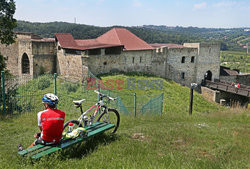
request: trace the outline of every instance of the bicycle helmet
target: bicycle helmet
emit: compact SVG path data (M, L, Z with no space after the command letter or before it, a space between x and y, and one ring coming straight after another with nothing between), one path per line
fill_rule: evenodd
M57 96L55 94L49 93L47 94L45 94L42 99L42 101L50 106L56 106L54 105L58 104L59 100Z

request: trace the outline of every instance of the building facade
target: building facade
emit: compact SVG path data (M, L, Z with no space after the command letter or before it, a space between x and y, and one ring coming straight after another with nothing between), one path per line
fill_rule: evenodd
M74 79L81 79L87 75L89 70L94 74L114 72L141 72L151 74L165 78L171 79L183 85L190 87L191 82L200 84L205 75L210 79L219 79L220 67L220 43L186 43L182 45L172 44L149 44L136 36L129 31L123 28L114 28L95 39L74 39L71 34L59 33L55 34L55 38L42 38L31 33L18 33L16 43L9 46L0 45L0 51L7 63L7 68L12 74L20 76L24 75L34 77L46 72L51 73L56 72L63 77Z

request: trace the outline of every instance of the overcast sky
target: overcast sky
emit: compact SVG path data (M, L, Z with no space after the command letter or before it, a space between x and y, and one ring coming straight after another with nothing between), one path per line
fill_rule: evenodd
M152 25L183 26L207 27L214 28L250 27L250 0L16 0L16 10L15 17L16 19L34 22L44 22L61 21L74 23L76 17L76 23L100 26L111 26L116 25L129 26Z

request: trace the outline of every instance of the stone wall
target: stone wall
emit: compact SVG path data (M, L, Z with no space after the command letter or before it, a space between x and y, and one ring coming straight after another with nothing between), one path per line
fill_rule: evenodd
M224 76L220 76L220 80L223 81L225 81L230 83L234 82L235 83L245 84L244 85L250 86L250 74L242 74L244 75L240 75Z
M196 63L197 67L196 82L200 84L202 80L203 78L204 80L204 76L207 71L211 71L212 73L212 80L217 79L219 79L220 67L220 44L218 43L200 43L199 49L199 55Z
M19 64L18 60L19 52L18 48L19 44L20 43L16 42L12 44L7 46L3 44L0 44L0 53L4 58L6 65L7 69L9 70L11 74L15 75L19 75L18 66L18 62Z
M33 77L33 61L32 46L32 42L30 40L26 40L26 39L24 40L19 40L19 48L18 65L18 75L21 76L22 76L22 59L25 53L26 53L29 59L29 73L26 75L31 75L29 76Z
M33 62L34 60L33 67L33 76L36 76L40 75L44 73L55 73L56 71L56 56L55 43L53 42L39 42L33 41L32 44L32 48Z
M172 79L173 80L180 84L185 85L190 87L190 84L196 82L196 65L198 52L197 48L172 48L168 49L165 50L169 51L167 53L167 59L166 61L167 65L165 70L166 72L166 78ZM194 62L191 62L191 58L194 57ZM184 63L182 63L183 56L185 59Z
M104 49L102 49L102 51L100 55L96 55L82 56L84 57L83 61L83 65L86 66L87 65L90 71L95 74L105 73L118 71L131 72L143 72L148 73L150 72L152 51L149 50L145 51L124 51L120 54L113 54L105 55Z
M201 93L203 97L210 101L211 101L219 103L221 98L220 93L219 91L213 90L206 87L201 87Z
M57 64L56 69L57 67L57 73L67 78L73 79L80 80L83 78L82 65L82 56L81 54L79 55L65 53L65 50L63 49L59 50L57 50Z

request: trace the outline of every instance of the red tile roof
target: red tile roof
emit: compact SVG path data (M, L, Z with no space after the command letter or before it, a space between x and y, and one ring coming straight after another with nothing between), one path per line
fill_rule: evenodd
M124 47L124 50L152 50L153 48L148 44L129 31L123 28L114 28L99 37L95 39L81 39L75 40L71 34L67 33L56 33L55 36L62 48L73 49L81 50L92 49L100 48L115 47L119 46Z
M97 38L97 41L102 42L100 43L111 44L124 45L124 50L152 50L153 48L147 43L132 33L126 29L122 28L114 28Z
M74 49L78 48L78 46L75 41L73 37L70 33L56 33L55 35L56 41L57 39L59 43L62 48L70 48Z
M154 48L164 47L173 48L184 48L184 46L179 44L169 44L171 43L167 44L155 43L153 44L149 44Z
M116 44L104 44L99 42L95 39L87 39L81 40L79 39L74 41L78 44L76 45L83 47L85 49L89 49L104 48L111 47L124 46L119 44L118 45Z

